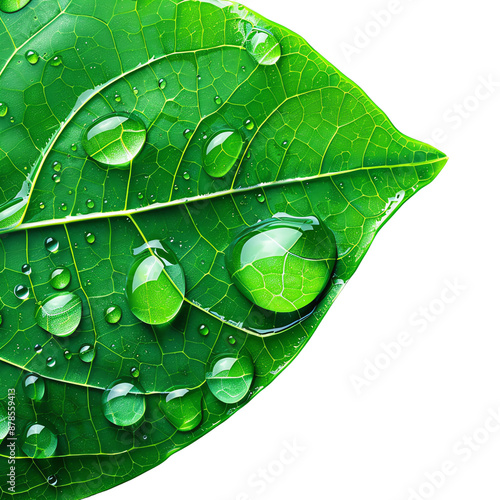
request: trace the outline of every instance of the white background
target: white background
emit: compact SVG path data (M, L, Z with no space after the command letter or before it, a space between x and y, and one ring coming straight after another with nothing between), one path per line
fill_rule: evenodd
M494 424L490 414L500 415L499 241L498 200L500 191L499 142L500 88L498 6L493 0L477 0L467 3L450 0L247 0L245 5L304 36L312 46L357 83L381 107L404 134L433 143L452 158L438 179L401 209L380 234L354 278L341 295L305 350L284 374L248 406L216 430L145 475L100 496L101 500L125 499L290 500L309 498L352 500L415 500L433 498L444 500L498 500L500 493L500 424ZM351 377L363 377L366 363L385 360L383 347L405 332L413 341L358 394ZM284 441L301 449L291 464L280 465ZM256 482L256 473L270 468L272 481ZM345 43L357 50L348 58ZM459 284L459 291L450 290L448 282ZM445 464L448 475L437 473ZM426 309L435 312L422 319ZM482 82L494 82L489 90ZM361 31L370 33L363 41Z

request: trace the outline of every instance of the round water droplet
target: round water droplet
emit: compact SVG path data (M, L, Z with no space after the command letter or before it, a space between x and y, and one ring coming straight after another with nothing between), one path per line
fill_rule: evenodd
M11 13L16 12L20 10L26 6L31 0L0 0L0 10L6 13Z
M29 295L29 290L26 286L22 285L17 285L14 290L14 293L17 298L21 300L24 300L28 299Z
M105 319L107 323L111 324L115 324L119 322L121 320L122 316L122 311L120 307L119 306L115 306L113 305L108 308L105 312Z
M74 152L76 152L78 148L78 147L74 142L71 147L71 150Z
M162 78L162 79L159 80L158 84L160 89L163 90L166 88L167 84L166 80Z
M265 195L262 193L258 193L256 196L257 201L260 203L265 203L266 199Z
M228 404L234 404L239 402L247 395L250 390L254 375L254 365L252 360L246 353L223 355L216 358L212 364L210 370L206 375L207 384L212 393L221 401Z
M136 86L135 88L134 86L133 91L135 95L138 95L139 93L139 91Z
M54 270L51 274L50 279L50 283L53 288L57 290L62 290L66 288L70 284L71 278L71 273L68 268L63 267L59 267Z
M57 184L61 182L61 177L59 173L56 173L52 176L52 180Z
M7 104L0 102L0 117L5 117L7 114L9 109Z
M229 336L228 338L228 342L230 345L234 345L236 344L236 340L233 336Z
M96 352L95 347L89 344L85 344L80 348L79 352L79 356L82 361L86 363L91 363L95 358Z
M39 56L37 52L32 50L28 50L25 55L25 56L27 60L31 65L36 65L39 60Z
M115 100L118 104L119 103L123 100L122 99L120 95L116 94L115 96Z
M202 390L196 390L192 391L185 389L180 389L169 393L165 398L160 401L159 406L160 409L168 421L181 432L188 432L193 430L201 424L202 420Z
M186 180L190 180L190 176L189 172L184 172L183 174L183 178Z
M43 348L40 344L36 344L34 348L35 353L37 354L41 354L43 350Z
M209 328L205 325L201 325L199 328L199 333L203 336L208 336L210 332Z
M72 359L73 355L69 350L65 350L64 353L64 355L65 359L70 360Z
M39 423L33 423L28 425L21 438L21 446L23 451L28 457L36 459L44 459L54 456L58 443L58 439L54 432L48 427Z
M86 232L85 238L87 242L87 243L91 244L95 243L96 239L95 235L93 233L89 232L87 234Z
M51 253L55 253L58 251L59 247L59 241L54 238L50 237L45 240L45 249Z
M102 406L105 417L112 423L119 426L129 426L135 424L144 416L146 408L146 402L144 392L137 382L133 380L122 379L114 382L105 390L102 399Z
M184 137L189 140L193 135L195 133L190 129L186 129L184 132Z
M0 443L2 442L4 438L8 435L10 429L10 425L8 413L6 408L3 402L1 400L0 403Z
M54 487L57 485L58 481L58 477L55 475L51 475L47 477L47 482L50 486Z
M137 378L140 376L140 372L138 368L134 367L132 369L131 367L130 373L132 377Z
M222 100L220 96L216 96L214 99L215 103L220 106L222 104Z
M243 139L239 133L233 130L229 130L216 133L207 143L204 149L203 160L203 165L206 172L212 177L219 178L227 174L233 167L237 161L241 153L243 146Z
M34 401L38 402L42 400L44 396L46 388L44 379L38 375L33 373L30 373L24 377L23 382L23 386L24 392L28 398Z
M244 123L245 128L250 131L254 129L255 127L255 123L253 119L249 118Z
M140 320L146 324L157 325L169 323L177 315L183 303L185 291L185 276L182 268L175 254L167 247L158 241L155 241L145 245L136 251L136 261L128 275L126 291L127 298L131 312Z
M46 209L45 208L45 204L42 202L39 203L39 208L42 210Z
M105 116L96 121L85 131L82 142L84 148L87 154L96 161L103 165L110 167L124 168L129 166L130 162L136 158L143 148L146 141L146 129L143 123L138 119L131 115L124 113L115 113Z
M56 365L56 360L52 357L48 357L46 361L46 363L47 367L52 368Z
M273 65L278 62L282 54L282 52L280 44L274 35L270 32L261 28L254 28L249 34L245 43L245 46L249 53L259 65Z
M140 200L144 199L144 195L142 193L138 193L138 199Z
M298 311L316 301L329 283L336 264L337 250L333 233L321 222L314 217L303 218L291 217L285 214L278 214L273 219L268 219L246 229L240 235L230 246L226 254L226 263L231 276L239 291L257 306L275 312L286 313Z
M62 63L63 62L61 57L57 55L50 60L50 65L54 67L57 67L61 65Z
M54 171L56 172L60 172L62 167L62 164L60 162L56 161L55 161L52 166Z
M95 204L93 200L89 199L88 199L86 203L86 205L88 209L92 209L95 208Z
M65 212L69 209L68 208L66 204L64 203L62 203L60 208L61 208L62 211Z
M51 296L38 305L35 316L38 325L45 330L53 335L61 337L66 337L74 333L79 326L82 316L82 301L77 295L67 292L63 292Z
M21 269L23 274L27 275L31 275L32 271L32 269L30 265L28 264L24 264Z

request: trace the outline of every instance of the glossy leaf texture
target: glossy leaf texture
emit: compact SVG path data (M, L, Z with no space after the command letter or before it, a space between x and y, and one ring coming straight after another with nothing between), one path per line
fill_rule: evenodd
M38 499L80 499L116 486L150 469L226 420L272 382L300 352L345 284L354 273L377 233L402 204L434 179L448 160L443 153L401 134L367 96L295 34L234 3L225 1L167 0L0 0L0 478L1 498ZM9 435L8 413L14 409L16 419ZM11 460L15 463L15 486L12 487Z

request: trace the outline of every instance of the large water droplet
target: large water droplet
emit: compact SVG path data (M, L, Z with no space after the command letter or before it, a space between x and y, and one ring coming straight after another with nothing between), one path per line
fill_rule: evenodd
M83 146L87 154L96 161L106 166L122 168L127 167L130 163L142 150L146 141L146 129L143 123L137 118L131 115L124 113L114 113L103 117L96 121L85 131L82 141Z
M72 293L64 292L59 294L55 294L48 298L38 305L35 316L38 325L48 332L56 336L65 337L70 335L75 332L79 325L82 317L82 302L79 296Z
M25 300L28 299L29 295L29 290L26 286L22 285L17 285L14 289L14 293L17 298L21 300Z
M91 363L95 358L96 352L94 346L93 346L89 344L85 344L80 348L79 352L79 356L82 361L86 363Z
M39 56L37 52L32 50L28 50L25 55L26 58L29 63L33 65L37 64L37 63L39 60Z
M249 53L255 60L258 64L265 65L273 65L277 63L281 56L282 52L280 44L274 35L269 31L259 28L254 28L248 36L246 41L245 46Z
M27 181L25 181L16 196L10 200L0 205L0 230L4 231L15 227L21 223L29 200L30 188L31 184ZM1 112L1 105L0 107L0 114Z
M6 13L11 13L16 12L20 10L26 6L31 0L0 0L0 10Z
M252 360L249 355L243 353L218 356L212 363L210 370L206 375L207 384L212 393L221 401L228 404L234 404L239 402L247 395L250 390L254 375L254 365Z
M129 426L135 424L144 416L146 408L146 402L144 392L140 387L136 381L123 379L114 382L106 389L102 397L102 406L105 417L112 423L119 426Z
M337 251L333 233L321 222L314 217L302 218L291 217L284 214L279 214L246 229L231 245L226 253L227 266L233 280L240 292L259 307L275 312L286 313L298 311L318 299L330 280L336 263Z
M227 174L233 167L237 161L241 153L243 146L243 140L240 134L233 130L225 130L217 133L208 141L204 149L203 164L205 170L211 177L220 178Z
M50 279L50 283L53 288L57 290L62 290L66 288L70 284L71 278L71 272L65 267L59 267L54 270L51 274Z
M8 417L8 413L6 408L4 404L0 400L0 444L2 441L7 435L9 433L10 425Z
M45 425L38 423L31 423L25 430L21 439L21 446L24 453L29 457L36 459L40 459L49 458L53 456L56 450L58 443L58 439L54 432Z
M202 423L202 390L196 390L192 391L185 389L181 389L169 393L164 400L160 400L159 407L160 409L170 423L180 431L185 432L192 431Z
M43 378L36 374L30 373L24 377L23 382L23 386L24 392L29 399L39 402L43 399L45 392L45 382Z
M126 293L130 309L137 318L146 324L157 325L169 323L178 313L183 303L185 291L185 278L183 270L177 258L173 252L159 241L153 241L136 250L136 261L128 275Z
M118 306L110 306L105 312L105 319L107 323L111 324L115 324L119 322L121 320L122 316L122 311L120 307Z
M45 240L45 249L51 253L55 253L58 251L59 247L59 241L54 238L50 237Z

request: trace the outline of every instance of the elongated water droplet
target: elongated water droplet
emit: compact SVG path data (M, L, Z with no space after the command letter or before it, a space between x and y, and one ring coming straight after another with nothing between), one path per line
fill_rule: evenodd
M8 413L6 408L3 402L1 400L0 403L0 443L2 442L4 438L8 435L10 428L10 423Z
M14 290L14 293L17 298L21 300L24 300L28 299L29 295L29 290L26 286L22 285L17 285Z
M295 312L316 301L329 283L336 264L337 250L333 233L321 222L314 217L302 218L291 217L285 214L277 214L274 218L268 219L246 229L240 235L231 245L226 254L226 263L231 276L239 291L251 301L261 308L276 312L284 313Z
M169 323L178 313L183 303L185 291L185 278L183 270L176 256L169 248L157 240L145 245L136 251L136 261L128 275L126 291L127 298L131 312L140 320L146 324L159 325Z
M131 161L135 159L144 147L146 140L146 129L143 123L137 118L131 115L124 113L115 113L105 116L96 121L85 131L82 142L85 152L93 159L104 166L121 168L128 167Z
M120 307L119 306L115 306L113 305L108 308L105 312L105 319L107 323L111 324L115 324L119 322L121 320L122 316L122 311Z
M234 404L240 402L247 395L250 390L254 375L254 365L250 356L244 353L217 356L212 363L210 369L206 375L207 384L211 392L221 401L228 404Z
M243 139L239 133L233 130L225 130L217 133L208 141L204 149L203 162L204 169L211 177L220 178L227 174L233 167L237 161L241 153L243 146Z
M249 53L255 60L258 64L265 65L273 65L278 62L282 54L282 52L280 44L274 35L270 32L264 29L258 28L254 28L248 36L246 41L245 46Z
M66 288L70 284L71 278L71 272L65 267L59 267L54 270L51 274L50 283L53 288L57 290L62 290Z
M31 65L36 65L39 60L39 56L37 52L32 50L28 50L25 55L25 56L27 60Z
M135 424L144 416L146 408L146 402L144 392L137 382L133 380L122 379L114 382L105 390L102 399L102 407L105 417L112 423L119 426L129 426Z
M35 316L38 325L48 332L56 336L62 337L66 337L74 333L79 326L82 316L82 301L77 295L67 292L63 292L51 296L38 305Z
M38 402L42 400L44 396L46 388L44 379L38 375L34 373L30 373L24 377L23 382L23 386L24 392L28 398L34 401Z
M222 100L220 96L216 96L214 99L215 103L219 106L222 104Z
M50 60L50 65L54 67L57 67L61 65L62 63L63 62L61 57L57 55Z
M93 346L89 344L85 344L80 348L79 352L79 356L82 361L86 363L91 363L95 358L96 352L94 346Z
M9 109L8 106L9 105L4 104L6 103L0 102L0 117L5 117L7 114Z
M73 355L70 350L65 350L64 352L64 356L67 361L68 359L68 361L72 359Z
M254 129L255 127L255 123L253 119L249 118L244 123L245 128L250 131Z
M87 232L85 236L87 243L91 244L95 243L96 239L95 235L93 233L89 232Z
M20 10L26 6L31 0L0 0L0 10L6 13L11 13L16 12Z
M45 240L45 249L51 253L55 253L58 251L59 247L59 241L54 238L50 237Z
M28 264L24 264L21 269L22 273L26 275L31 275L32 271L32 269L30 265Z
M160 401L159 406L160 409L170 423L180 431L185 432L192 431L202 423L202 390L196 390L192 391L185 389L180 389L169 393L165 398Z
M260 203L264 203L266 202L266 198L264 194L262 193L258 193L256 196L257 201Z
M27 426L21 438L21 446L23 451L28 457L36 459L44 459L54 456L58 443L58 439L54 432L50 428L43 424L39 423L32 423Z
M162 78L162 79L159 80L158 84L160 89L163 90L166 88L167 84L166 80Z

